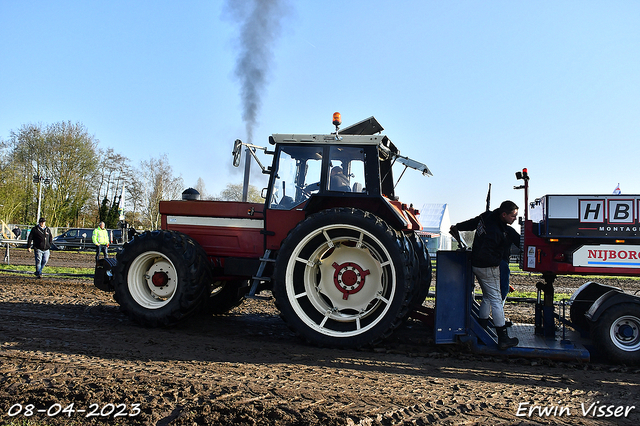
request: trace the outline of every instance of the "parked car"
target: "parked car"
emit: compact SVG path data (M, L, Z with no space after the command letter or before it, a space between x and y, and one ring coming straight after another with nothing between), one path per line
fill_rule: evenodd
M92 249L95 247L92 242L92 236L93 230L84 228L72 228L60 235L54 237L52 249L56 250L77 249Z
M53 240L52 250L59 250L74 249L83 250L92 250L96 248L92 241L93 229L81 228L71 228L62 234L57 236ZM108 230L111 242L110 250L118 251L121 247L122 242L122 229L114 229L112 230Z
M111 243L115 245L116 244L123 244L124 242L122 234L122 229L111 229L113 230L108 230L110 237Z

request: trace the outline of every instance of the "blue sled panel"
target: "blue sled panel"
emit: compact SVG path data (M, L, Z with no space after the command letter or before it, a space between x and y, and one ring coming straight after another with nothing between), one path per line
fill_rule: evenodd
M482 354L493 355L503 355L512 357L535 358L543 358L552 359L560 361L571 361L588 362L590 359L590 352L580 343L581 339L579 333L567 330L567 338L572 340L551 339L535 334L535 326L532 324L515 324L507 330L511 338L516 336L519 340L518 346L503 350L499 350L496 342L492 339L487 339L475 338L468 338L471 340L474 352Z
M531 358L545 358L559 360L588 362L590 358L589 351L581 344L582 340L578 333L567 330L567 340L549 338L535 334L535 326L531 324L516 324L508 329L509 335L519 339L518 346L502 350L498 350L497 337L493 328L483 329L477 321L479 305L474 300L474 279L471 267L471 251L437 251L435 322L435 344L447 344L465 342L470 343L474 352L481 354Z
M469 294L473 289L473 278L470 260L470 251L437 251L435 322L435 344L454 343L459 341L456 336L465 335L469 316Z

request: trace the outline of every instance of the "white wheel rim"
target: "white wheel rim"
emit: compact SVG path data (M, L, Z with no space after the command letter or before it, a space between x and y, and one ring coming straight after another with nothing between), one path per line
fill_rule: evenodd
M159 252L151 251L139 255L131 264L129 268L127 280L130 293L134 300L141 306L148 309L158 309L168 304L175 294L178 284L178 279L176 270L173 264L166 256Z
M362 334L376 325L385 317L396 295L396 275L394 263L386 247L372 234L356 226L344 224L335 224L316 229L299 242L288 261L286 270L285 283L288 299L296 314L309 328L324 335L334 337L350 337ZM314 238L321 238L322 242L305 258L300 254ZM302 275L304 283L299 282Z
M615 346L624 351L629 352L634 352L640 350L640 320L638 317L631 315L626 315L617 319L610 327L610 337Z

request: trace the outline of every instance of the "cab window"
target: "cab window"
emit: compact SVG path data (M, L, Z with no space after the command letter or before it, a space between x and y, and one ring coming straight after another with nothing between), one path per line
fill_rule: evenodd
M322 148L310 146L283 146L280 151L276 172L269 205L275 209L290 209L303 203L313 194L319 192L322 166Z
M329 156L330 166L328 171L329 175L327 180L330 191L343 192L350 192L361 193L366 191L365 184L365 156L364 149L360 148L349 147L331 146Z

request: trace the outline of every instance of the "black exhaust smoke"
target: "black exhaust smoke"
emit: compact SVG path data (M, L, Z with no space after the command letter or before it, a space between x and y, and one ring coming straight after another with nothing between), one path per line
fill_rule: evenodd
M272 49L280 29L280 21L283 17L284 9L282 0L228 0L227 7L231 16L240 25L239 44L239 51L234 72L241 84L242 116L246 129L246 143L253 143L253 131L257 121L258 112L261 105L261 97L266 87L269 68L273 56ZM243 201L247 202L250 170L250 161L249 154L245 152L245 172L243 190Z

